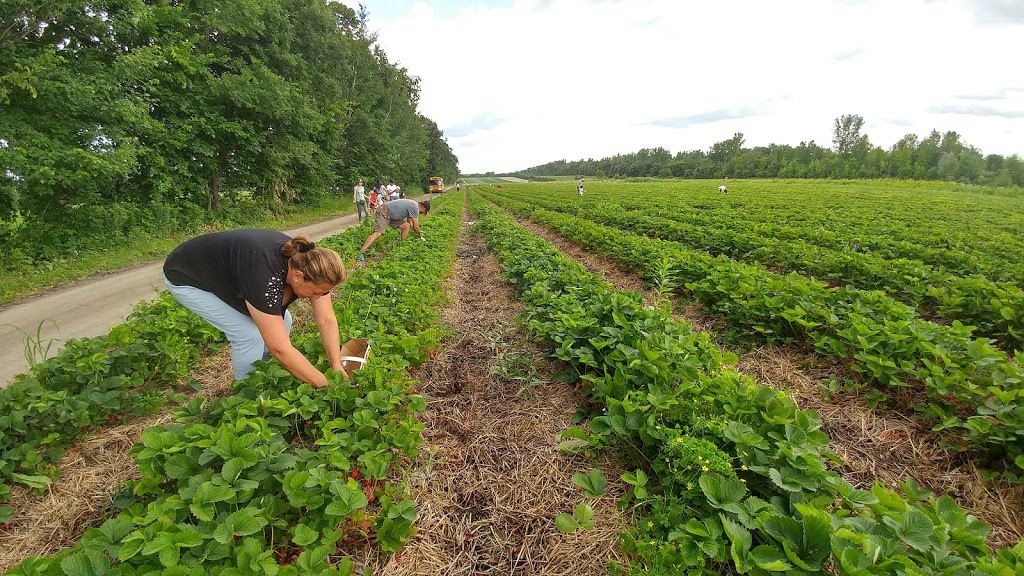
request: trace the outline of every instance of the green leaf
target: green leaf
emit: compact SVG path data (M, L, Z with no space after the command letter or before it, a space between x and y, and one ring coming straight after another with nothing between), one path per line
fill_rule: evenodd
M591 470L588 474L579 473L572 476L572 481L578 486L582 488L589 497L595 498L599 497L604 490L607 484L606 476L597 468Z
M130 521L123 518L114 518L103 523L95 532L103 536L97 540L101 541L104 547L108 547L117 543L133 531L134 524Z
M86 552L75 553L63 559L60 564L61 568L65 575L70 576L103 576L116 573L111 571L109 563L103 555L94 551L84 551Z
M233 458L225 462L222 472L222 477L230 483L234 483L245 469L250 466L241 458Z
M885 517L885 523L890 526L903 541L916 550L923 552L929 549L932 545L932 540L934 529L931 519L924 513L918 510L910 509L899 520Z
M390 507L387 511L387 516L391 518L403 518L411 522L416 520L418 514L415 501L411 499L406 499Z
M741 573L746 571L748 551L752 545L752 537L749 531L723 514L719 514L724 529L731 541L730 551L734 562Z
M762 450L766 450L770 447L767 441L762 435L758 434L748 425L733 421L726 426L725 435L728 439L739 445L747 445Z
M773 515L764 520L764 528L766 532L777 540L782 541L788 541L798 547L802 547L802 543L803 539L801 526L797 520L791 517L778 515Z
M222 523L218 525L214 532L214 538L220 543L225 544L232 540L234 536L247 536L257 532L267 525L267 520L262 517L260 512L252 508L243 508L225 518Z
M327 558L331 551L330 547L326 545L312 550L306 550L301 553L295 564L298 569L300 574L314 574L323 569L323 561ZM342 560L350 560L346 556Z
M574 510L574 515L580 526L587 530L592 530L594 527L593 519L594 513L593 509L587 503L579 503Z
M783 471L772 467L769 471L769 476L775 485L785 490L792 492L798 492L802 491L802 486L795 481L791 481L791 480L797 472L790 468L784 466ZM782 475L785 470L786 476Z
M319 537L319 533L304 524L298 524L295 529L292 540L298 545L304 547L309 545L316 541Z
M604 435L611 431L611 426L608 421L608 417L604 416L593 417L589 422L588 427L590 428L591 432L597 435Z
M358 510L364 508L368 503L367 498L363 492L357 489L353 489L344 484L339 484L335 490L338 494L337 499L332 502L326 507L325 512L327 515L339 517L346 517Z
M717 474L705 474L700 478L699 483L703 493L708 499L711 504L718 508L723 508L731 504L735 504L741 501L747 491L745 485L736 478L727 478Z
M779 549L766 545L759 545L751 551L751 558L757 566L765 570L777 572L791 569L792 565L786 561L786 557Z
M50 477L43 475L28 475L17 473L11 473L11 479L17 482L33 488L39 489L46 488L52 481Z
M225 501L233 497L235 493L232 489L226 486L218 486L208 481L201 484L192 500L197 502L209 503Z
M180 559L180 549L175 546L169 546L160 550L158 557L161 564L166 567L177 566Z
M185 454L176 454L167 460L164 465L164 471L168 477L176 479L185 479L197 473L199 467L195 459Z
M582 528L578 521L571 515L566 513L561 513L556 516L555 520L556 528L563 533L571 533Z
M696 518L690 518L684 527L687 532L696 536L699 536L703 538L707 538L711 536L704 523Z
M146 544L146 537L142 532L137 530L125 539L117 555L119 560L123 562L133 557L141 551Z
M802 518L803 526L803 550L802 559L810 565L812 569L819 570L821 566L829 557L831 553L831 537L832 529L828 514L819 512L814 514L805 513Z

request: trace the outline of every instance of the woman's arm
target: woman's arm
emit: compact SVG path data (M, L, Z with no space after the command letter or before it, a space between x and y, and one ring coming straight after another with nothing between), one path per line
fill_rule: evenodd
M260 333L269 352L295 377L316 387L326 386L328 382L326 376L314 367L305 356L292 345L282 317L278 315L267 314L254 308L249 302L245 303Z
M310 300L314 316L329 363L331 369L342 372L345 378L348 379L348 374L344 372L341 359L341 351L339 330L336 316L334 312L330 295L324 296Z

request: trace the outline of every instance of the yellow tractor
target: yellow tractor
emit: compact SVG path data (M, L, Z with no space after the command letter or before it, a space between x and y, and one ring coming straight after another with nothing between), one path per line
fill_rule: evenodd
M428 184L428 192L431 194L438 194L444 192L444 182L442 177L438 176L429 177Z

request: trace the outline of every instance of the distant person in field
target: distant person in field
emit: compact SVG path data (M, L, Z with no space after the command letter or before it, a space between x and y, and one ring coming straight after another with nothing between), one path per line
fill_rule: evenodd
M373 212L377 206L378 200L378 194L376 188L371 188L370 192L368 196L368 208L369 212Z
M581 198L584 194L584 180L585 179L581 178L580 179L577 186L577 191L578 193Z
M383 204L376 209L373 227L373 231L360 250L358 261L365 261L365 253L379 237L385 233L389 227L400 230L400 236L403 241L408 237L410 228L419 235L420 239L424 239L419 225L418 218L420 214L428 214L430 207L430 201L417 202L410 199L398 199Z
M369 209L371 213L381 204L385 201L384 196L384 183L379 179L377 179L375 187L372 189Z
M171 294L184 306L224 333L231 345L231 355L234 379L244 379L253 369L253 363L271 354L296 378L317 387L327 386L329 380L289 340L292 318L287 309L297 298L309 299L330 368L348 377L343 370L338 323L331 303L330 290L345 280L345 270L339 255L332 250L315 246L305 234L292 238L278 231L259 229L237 229L198 236L183 243L170 253L163 265L164 282Z
M357 207L357 213L358 221L361 223L364 217L368 214L367 209L367 200L362 180L359 179L356 186L353 189L353 200Z
M458 182L457 181L456 186L457 193L460 192L461 188L460 187L460 182Z
M400 187L396 185L393 179L389 183L385 188L386 192L386 201L396 200L400 198Z

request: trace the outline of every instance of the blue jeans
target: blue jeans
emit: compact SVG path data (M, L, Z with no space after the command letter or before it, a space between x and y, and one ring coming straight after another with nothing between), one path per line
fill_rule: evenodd
M194 287L174 285L164 276L164 282L170 292L179 303L205 320L223 333L230 343L234 378L238 380L244 378L254 369L253 362L264 359L268 353L261 335L255 323L251 317L236 310L212 293ZM290 333L292 325L292 315L285 310L284 319L286 330Z

